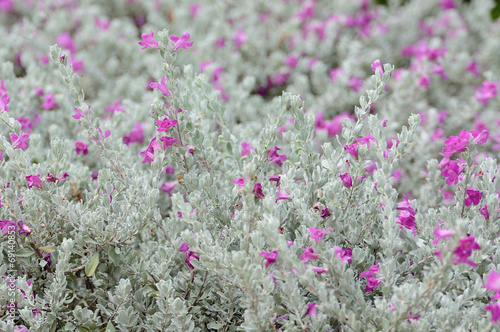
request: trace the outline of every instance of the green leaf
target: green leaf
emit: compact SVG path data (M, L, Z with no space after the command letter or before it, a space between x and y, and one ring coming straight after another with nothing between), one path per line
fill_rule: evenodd
M34 252L31 248L27 247L26 247L19 250L15 253L17 257L29 257L33 255L34 255Z
M121 258L119 254L119 248L115 248L114 246L110 246L108 249L108 256L111 262L113 262L116 266L120 266L120 260Z
M111 322L108 322L106 329L106 332L116 332L116 331L114 327Z
M91 276L94 274L97 267L99 263L99 253L96 253L88 262L86 266L85 267L85 273L87 276Z
M88 330L86 328L82 327L78 327L77 330L79 332L88 332Z
M234 153L232 151L232 147L230 143L228 141L227 145L227 149L230 155L231 154Z
M218 330L223 327L223 324L222 323L218 323L212 322L207 325L207 327L210 329L214 329Z
M50 253L54 252L56 248L55 247L54 245L47 245L49 246L40 247L38 248L42 251L47 252L45 253Z

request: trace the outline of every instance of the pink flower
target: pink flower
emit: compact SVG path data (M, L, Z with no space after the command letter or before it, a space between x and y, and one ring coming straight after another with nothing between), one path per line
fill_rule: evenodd
M183 243L182 243L179 249L179 252L184 252L186 253L186 257L185 262L188 266L189 268L194 269L194 266L189 262L193 259L199 261L199 256L194 252L190 250L189 249L189 244L185 242Z
M446 178L447 178L446 183L448 185L455 185L458 183L459 177L463 171L465 166L464 164L460 164L456 161L452 161L442 170L441 175Z
M441 8L445 10L452 9L456 8L456 3L455 5L454 0L441 0L440 3Z
M264 257L266 258L266 262L265 267L268 268L270 264L271 264L275 263L278 255L278 250L274 250L273 252L269 253L264 251L258 256Z
M464 263L469 265L473 267L477 267L477 264L468 259L471 255L473 250L479 250L482 248L475 241L474 236L469 236L460 240L461 244L455 248L454 252L456 256L453 260L453 264L459 264Z
M251 153L255 148L245 141L244 140L241 144L242 147L241 156L242 157Z
M163 75L160 83L154 82L150 82L149 87L153 89L155 88L159 90L166 96L170 96L170 92L166 86L165 83L167 80L167 78Z
M349 145L344 145L344 150L346 151L355 158L358 158L358 154L357 149L358 143L354 143Z
M335 258L340 258L341 260L341 264L343 264L345 262L352 263L352 251L350 248L342 249L342 248L338 246L334 246L333 248L335 253Z
M192 46L193 44L193 42L188 42L190 35L188 32L184 32L180 38L176 36L171 36L170 39L175 42L174 47L173 45L173 50L176 51L180 48L187 49L187 48Z
M150 47L155 49L159 48L157 47L159 46L157 41L153 39L153 31L152 29L150 34L143 33L141 34L141 38L144 40L137 43L141 46L144 46L140 49L147 49L145 48Z
M22 149L24 152L28 147L28 141L31 131L26 132L28 133L22 133L21 136L18 136L12 132L10 138L14 149Z
M261 183L257 182L256 182L252 191L252 193L255 193L255 197L258 198L264 198L265 196L262 191L262 187Z
M352 180L351 176L347 173L343 173L338 176L340 177L342 181L344 186L347 187L352 187Z
M492 291L495 291L496 294L491 298L496 299L500 298L500 275L496 270L492 270L487 278L486 285L484 285L485 288Z
M233 37L233 42L234 42L237 49L240 49L243 44L247 42L248 38L244 31L240 28L239 27L236 33Z
M470 188L465 191L468 196L464 201L464 203L466 206L470 206L472 204L476 206L477 205L478 205L482 197L482 192L477 190L473 187Z
M100 136L99 141L103 141L104 139L109 137L111 133L110 130L105 130L104 133L104 137L103 134L102 129L100 128L98 128L98 131ZM92 140L96 142L98 142L98 140L94 138L91 137L91 141Z
M320 274L324 273L328 271L328 269L321 267L311 266L311 269L316 273Z
M239 189L242 189L244 186L245 180L241 177L236 180L231 180L233 183L238 184Z
M171 192L177 185L177 181L172 181L174 182L167 182L163 183L161 187L159 188L163 191L168 192L166 193L170 196L172 196Z
M74 110L76 114L71 116L73 117L73 118L78 120L79 119L83 117L85 117L85 115L82 111L75 107Z
M444 142L445 146L442 150L444 155L448 157L449 157L455 153L464 152L469 143L470 132L468 132L464 130L462 130L458 137L456 136L451 136Z
M83 155L87 155L88 153L88 147L86 143L80 141L76 141L74 145L75 145L76 152L79 156L80 153L83 153Z
M18 221L17 225L19 226L18 233L21 234L31 234L32 230L31 228L26 225L25 225L23 221Z
M487 140L489 135L489 131L486 129L485 129L478 133L478 131L474 130L473 130L470 132L474 139L474 143L479 145L482 144L486 143Z
M156 120L156 124L160 127L157 130L157 131L162 132L167 131L172 127L178 124L176 120L168 120L168 118L163 119L165 120Z
M439 225L436 225L436 227L433 233L433 235L437 238L433 240L432 244L435 245L442 239L448 238L452 236L453 234L453 232L449 230L442 230Z
M141 123L135 123L133 128L130 133L130 134L123 137L123 143L129 146L130 143L139 142L137 143L143 144L144 139L145 137L143 131L143 129Z
M379 272L379 266L378 264L376 265L372 265L369 269L369 270L362 272L359 277L361 278L372 277L376 277L376 273L377 275Z
M376 59L372 65L371 64L371 69L373 70L376 75L377 73L382 77L384 73L384 71L382 67L381 63L379 59Z
M318 259L319 257L319 255L315 253L314 252L313 248L307 247L306 247L303 254L300 256L300 260L305 261L303 262L307 264L309 260Z
M316 309L317 303L308 303L307 306L308 308L305 314L306 315L308 315L316 317L317 315L317 311Z
M194 149L194 146L190 145L187 147L188 154L189 153L193 155L194 151L195 147Z
M333 69L332 68L329 72L330 80L332 82L334 82L343 75L343 73L342 68L338 67Z
M323 230L312 228L314 227L310 227L309 230L311 233L311 238L315 240L317 244L323 240L323 236L329 232L331 228L330 226L327 230Z
M165 173L168 174L174 174L175 172L174 168L170 166L167 165L165 169Z
M282 150L277 146L273 146L275 147L267 152L270 161L277 164L277 165L281 167L282 166L282 162L286 160L286 154L284 154L278 155L277 152L278 150Z
M477 77L481 75L477 68L477 64L476 61L472 61L466 68L466 70L470 72L475 76Z
M276 197L275 203L277 203L277 201L282 200L286 200L290 198L290 197L286 192L282 192L279 190L278 189L277 199Z
M361 78L359 77L353 77L348 80L348 86L356 93L360 90L363 85L363 82Z
M148 163L152 164L151 163L155 158L154 154L154 150L159 150L161 149L161 145L156 141L156 134L150 142L146 150L140 152L140 156L145 158L144 159L142 163L150 162Z
M489 216L488 206L486 205L484 206L479 208L479 211L481 215L485 217L486 220L489 220L490 214Z
M68 50L72 52L70 53L75 53L76 51L76 47L74 42L71 37L71 34L68 32L62 32L58 37L56 41L57 44L61 46L61 48L67 49Z
M372 291L378 287L381 283L380 279L377 279L369 277L367 280L368 281L366 287L365 286L365 291L368 293Z
M21 130L25 130L27 129L31 130L33 128L33 124L30 122L29 118L24 117L20 117L15 120L21 123Z
M279 186L280 184L280 176L278 175L273 175L269 176L269 181L274 181L276 182L276 186Z
M298 59L297 57L293 55L290 55L286 57L283 62L288 66L292 68L294 68L296 67L298 63Z
M105 111L113 113L117 111L125 111L125 107L124 106L120 104L120 98L116 99L113 105L105 107Z
M320 213L320 217L324 219L330 216L331 214L331 213L328 209L327 207L324 207Z
M52 94L47 94L44 96L44 100L40 106L46 110L55 109L59 108L59 106L55 100Z
M413 215L408 211L405 210L400 212L400 214L397 218L397 223L401 225L401 230L403 226L404 227L410 230L415 231L415 228L416 224L414 215Z
M160 141L164 142L163 143L163 148L165 151L167 147L171 146L176 143L178 143L180 142L176 139L172 137L164 136L165 137L160 137Z
M498 82L488 81L484 81L480 87L476 88L475 95L477 101L483 104L485 108L490 100L494 98L497 94Z
M28 189L32 189L30 188L35 187L42 189L42 182L40 178L40 174L35 174L37 175L32 175L26 176L26 180L28 181Z
M430 79L429 75L423 73L418 82L418 84L426 89L428 88L430 83Z
M493 321L491 322L497 323L497 322L500 317L500 303L498 302L490 302L489 304L485 306L485 310L487 311L491 311L492 315L491 320Z

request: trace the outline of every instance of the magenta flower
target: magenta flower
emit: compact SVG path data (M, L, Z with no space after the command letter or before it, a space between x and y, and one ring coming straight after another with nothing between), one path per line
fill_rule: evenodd
M464 164L460 164L456 161L452 161L442 170L441 175L446 178L446 184L449 185L455 185L458 183L459 177L463 171L465 167L465 165Z
M404 227L414 232L416 224L414 215L410 212L406 210L402 210L397 218L397 223L401 225L401 230L403 226Z
M266 262L265 267L268 268L270 264L272 264L276 262L276 259L278 255L278 250L274 250L273 252L269 253L264 251L258 256L264 257L266 258Z
M146 150L140 152L140 156L145 158L144 159L142 163L150 162L148 163L152 164L151 163L155 158L154 154L154 150L159 150L161 149L161 145L156 141L156 134L150 142Z
M145 48L150 47L155 49L159 48L157 47L159 46L157 41L153 39L153 30L151 30L150 34L144 33L141 34L141 38L144 40L137 43L141 46L144 46L140 49L147 49Z
M121 112L125 111L125 107L124 106L120 104L120 98L116 99L113 105L105 107L105 111L113 113L117 111L121 111Z
M240 49L243 44L247 42L248 38L244 31L240 28L239 27L236 33L233 37L233 40L237 49Z
M384 73L381 63L379 59L376 59L372 65L371 64L371 69L373 70L376 75L377 73L382 77Z
M311 266L311 269L316 273L320 274L324 273L328 271L328 269L321 267Z
M432 244L435 245L442 239L448 238L452 236L453 234L453 232L449 230L442 230L439 225L437 225L433 233L433 235L437 238L433 240Z
M281 167L282 166L282 162L286 160L286 154L277 155L279 154L276 152L282 149L277 146L274 146L274 148L270 150L268 150L267 154L271 162L275 163Z
M430 79L429 75L428 75L424 73L420 78L418 82L419 85L426 89L428 89L428 88L430 84Z
M416 211L411 207L412 204L408 199L406 195L403 195L403 202L399 202L397 205L397 210L404 211L408 211L412 216L416 215Z
M242 147L241 156L242 157L251 153L255 148L245 141L244 140L241 144Z
M490 214L489 216L488 206L486 205L484 206L479 208L479 211L482 216L487 220L489 220Z
M190 35L188 32L184 32L180 38L176 36L171 36L170 39L175 42L174 47L173 45L173 50L176 51L180 48L187 49L187 48L192 46L193 44L193 42L188 42Z
M443 151L444 156L449 157L455 153L464 152L469 143L469 141L470 133L464 130L462 130L458 137L456 136L450 136L444 143L446 147L444 147L442 151Z
M241 177L236 180L231 180L233 183L238 184L239 189L242 189L244 186L245 182L244 178Z
M294 68L296 67L298 63L298 59L297 57L293 55L288 55L283 61L286 65L292 68Z
M163 185L159 188L163 191L168 192L166 193L170 196L172 196L172 191L177 185L177 181L172 181L174 182L167 182L163 183Z
M28 141L31 131L26 132L28 133L22 133L21 136L18 136L12 132L10 138L14 149L22 149L24 152L28 147Z
M368 293L372 291L378 287L381 283L380 279L377 279L369 277L367 280L367 284L365 288L365 291Z
M273 175L269 176L269 181L273 181L273 182L275 181L276 182L276 186L279 186L280 184L280 176L278 175Z
M184 252L186 253L186 257L185 262L188 266L189 268L194 269L194 266L189 262L193 259L199 261L199 256L194 252L190 250L189 249L189 243L188 245L185 241L184 243L182 243L179 249L179 252Z
M497 322L500 317L500 303L498 302L493 302L491 300L489 304L485 306L485 310L487 311L491 311L492 315L492 317L491 318L492 322L497 323Z
M348 86L356 93L360 90L363 85L363 82L361 78L359 77L351 77L348 81Z
M35 174L37 175L32 175L26 176L26 180L28 181L28 189L32 189L30 188L35 187L42 189L42 182L40 178L40 174Z
M470 132L474 139L474 143L480 145L486 143L487 140L489 135L489 131L486 129L485 129L480 132L473 130Z
M167 80L167 78L163 75L160 83L154 82L150 82L149 87L153 89L155 89L155 88L159 90L166 96L170 96L170 92L166 86L165 83Z
M487 278L486 285L484 285L485 288L489 290L493 291L496 293L492 298L492 299L496 299L500 298L500 275L496 270L492 270Z
M130 143L132 143L136 142L142 144L145 138L143 131L143 129L141 123L135 123L133 128L130 133L130 134L123 137L123 143L129 146Z
M341 260L341 264L343 264L345 262L352 263L352 251L350 248L342 249L342 248L338 246L334 246L333 248L335 253L335 258L340 258Z
M372 265L369 269L369 270L362 272L359 277L361 278L372 277L376 277L376 273L377 275L379 272L379 266L378 264L376 265Z
M471 62L466 68L466 70L470 72L475 76L477 77L481 75L477 68L477 62L475 61L471 61Z
M27 129L30 130L33 128L33 125L29 119L30 118L22 117L18 117L20 118L16 118L16 121L20 122L21 126L21 130L23 130L23 131Z
M162 132L168 131L170 128L178 124L176 120L168 120L168 118L163 119L165 120L157 120L156 123L159 127L157 130L157 131Z
M47 94L44 96L44 100L40 106L46 110L55 109L59 108L59 106L55 100L52 94Z
M4 85L4 81L3 79L0 83L0 110L5 110L3 111L9 112L9 109L8 104L10 103L10 99L7 93L7 91Z
M167 165L165 169L165 173L168 174L174 174L175 172L174 168L168 165Z
M23 221L18 221L17 225L19 226L18 233L21 234L27 234L27 235L31 234L32 230L32 229L23 223Z
M194 151L195 147L194 149L194 146L190 145L187 147L188 154L189 153L193 155Z
M309 303L307 304L308 308L305 314L306 315L308 315L316 317L317 315L317 311L316 309L317 303Z
M344 145L344 150L346 151L355 158L358 158L358 154L357 149L358 143L354 143L349 145Z
M466 206L470 206L472 203L474 206L478 205L482 197L482 192L477 190L473 187L470 188L465 191L468 196L464 201L464 203Z
M303 262L307 264L309 260L314 259L318 259L319 257L319 255L315 253L314 252L313 248L307 247L306 247L303 254L300 256L300 260L305 261Z
M78 154L83 153L83 155L87 155L88 153L88 147L86 143L79 141L78 141L74 143L77 155Z
M330 216L331 214L331 213L328 209L327 207L324 207L320 213L320 217L324 219Z
M340 177L342 181L344 186L347 187L352 187L352 180L351 176L347 173L343 173L338 176Z
M453 260L453 264L460 264L464 263L469 265L473 267L477 267L477 264L468 259L471 255L473 250L479 250L482 248L475 241L474 236L469 236L460 240L461 244L456 248L455 248L454 252L456 256Z
M0 228L2 232L2 235L4 235L8 233L9 231L13 231L17 230L17 225L15 221L5 220L0 220Z
M255 193L255 197L258 198L264 198L265 196L262 191L262 187L261 183L257 182L256 182L252 191L252 193Z
M167 147L171 146L176 143L178 143L180 142L176 139L172 137L164 136L165 137L160 137L160 141L163 142L163 148L165 151Z
M483 104L485 108L490 100L494 98L497 94L498 82L488 81L484 81L480 87L476 88L475 95L477 101Z
M71 37L71 34L68 32L62 32L58 37L56 41L57 44L73 53L77 52L76 51L76 47L74 42Z
M277 199L276 197L275 203L277 203L277 201L282 200L286 200L290 198L290 197L286 192L282 192L279 190L278 189Z
M72 115L72 117L78 120L79 119L83 117L85 117L85 115L82 111L75 107L74 110L76 114L74 115Z
M61 176L58 180L58 181L62 181L67 179L68 176L69 178L69 174L67 172L63 172L63 174Z
M330 226L327 230L323 230L312 228L314 227L310 227L309 230L311 233L311 238L313 239L318 243L323 240L323 236L329 232L331 228Z
M101 128L98 128L98 131L100 136L99 141L103 141L104 139L109 137L111 133L110 130L105 130L104 132L104 136L103 138L103 133ZM92 140L96 142L98 142L98 140L94 138L91 137L91 141Z

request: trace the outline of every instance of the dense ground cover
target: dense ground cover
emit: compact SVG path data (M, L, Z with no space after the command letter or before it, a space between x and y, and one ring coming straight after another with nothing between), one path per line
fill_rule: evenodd
M484 331L494 329L500 316L499 190L496 175L500 144L498 83L500 79L500 25L494 1L359 1L293 0L257 1L92 0L70 1L0 0L0 261L0 329L8 331L203 331L208 330L289 331Z

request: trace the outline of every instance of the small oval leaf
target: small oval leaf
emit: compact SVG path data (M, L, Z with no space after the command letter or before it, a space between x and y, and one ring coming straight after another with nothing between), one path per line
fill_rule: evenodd
M85 273L87 276L91 276L94 274L97 267L99 263L99 253L96 253L88 262L86 266L85 267Z

